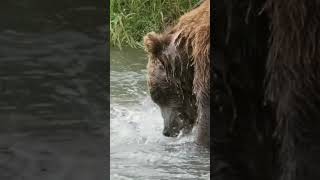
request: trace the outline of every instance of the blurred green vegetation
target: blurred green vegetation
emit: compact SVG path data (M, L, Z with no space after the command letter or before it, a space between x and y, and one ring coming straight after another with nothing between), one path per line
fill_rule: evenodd
M120 48L124 46L128 46L134 48L142 48L142 39L145 34L152 31L159 32L163 30L166 26L173 23L184 13L193 7L200 0L110 0L110 27L111 45Z

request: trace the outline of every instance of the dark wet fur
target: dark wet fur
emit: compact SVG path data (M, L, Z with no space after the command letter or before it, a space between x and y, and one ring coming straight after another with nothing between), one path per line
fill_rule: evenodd
M267 59L269 30L268 29L268 20L267 15L261 12L264 5L264 1L253 1L247 0L243 1L229 0L215 2L217 25L214 31L216 35L216 43L213 49L214 53L211 80L212 87L211 104L211 112L213 128L211 143L213 147L211 155L213 170L212 179L223 180L233 179L260 180L268 180L273 179L272 175L274 148L272 137L274 123L269 107L263 105L264 97L264 92L265 64ZM226 164L224 169L219 168L222 164Z
M270 15L272 35L270 39L271 43L267 66L267 82L266 96L267 100L271 103L275 111L277 122L277 128L276 133L281 147L280 152L281 171L279 177L282 180L307 180L320 179L320 154L319 150L320 142L319 140L320 136L320 95L319 97L320 89L320 1L316 0L267 0L266 7L266 11Z
M320 179L320 154L319 150L320 124L318 120L320 116L320 33L320 2L315 0L290 0L244 1L226 0L222 2L217 2L218 15L217 40L216 54L219 61L214 64L214 84L221 84L221 86L216 86L224 98L224 103L230 112L235 112L237 117L225 115L229 113L214 114L214 123L213 144L214 150L212 155L216 161L212 163L218 169L213 179L219 180L236 179L261 179L302 180ZM264 28L267 24L271 26L270 33ZM219 171L220 164L224 164L224 169ZM266 44L268 36L271 44ZM257 17L258 12L263 13ZM261 106L262 101L265 105Z

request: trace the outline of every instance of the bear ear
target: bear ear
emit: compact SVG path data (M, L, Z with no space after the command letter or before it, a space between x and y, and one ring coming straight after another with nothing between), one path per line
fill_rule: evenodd
M160 35L159 35L154 32L149 32L144 38L144 43L145 51L150 54L156 56L156 57L161 53L163 46Z

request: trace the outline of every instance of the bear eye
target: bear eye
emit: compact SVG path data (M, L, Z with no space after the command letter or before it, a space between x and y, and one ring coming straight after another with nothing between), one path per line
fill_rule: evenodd
M159 100L160 96L160 94L158 90L156 89L150 89L150 93L151 99L155 102L157 102Z

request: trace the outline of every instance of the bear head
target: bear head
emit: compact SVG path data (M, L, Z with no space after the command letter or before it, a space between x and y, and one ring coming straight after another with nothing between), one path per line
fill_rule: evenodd
M158 34L151 32L144 37L144 41L145 49L149 56L149 59L147 67L148 73L148 85L150 94L152 99L160 108L162 116L164 120L164 126L163 133L165 136L174 137L178 135L181 130L185 133L189 132L193 127L197 117L195 96L192 91L193 71L193 65L189 63L188 57L184 52L184 50L176 46L174 42L178 33L170 33Z

